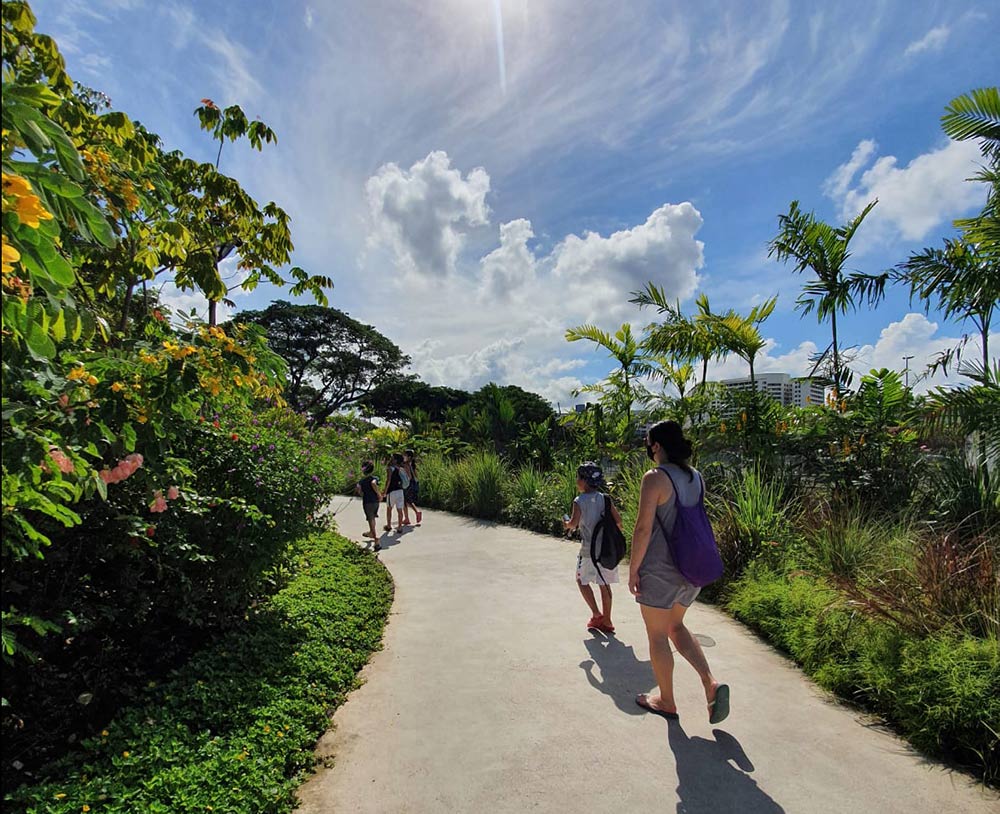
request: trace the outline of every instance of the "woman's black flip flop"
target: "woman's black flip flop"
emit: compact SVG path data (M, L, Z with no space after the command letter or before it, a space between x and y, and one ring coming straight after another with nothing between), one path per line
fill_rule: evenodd
M649 705L647 698L648 698L647 694L640 694L636 696L635 701L638 706L651 713L669 720L679 720L679 715L675 712L666 712L655 708Z

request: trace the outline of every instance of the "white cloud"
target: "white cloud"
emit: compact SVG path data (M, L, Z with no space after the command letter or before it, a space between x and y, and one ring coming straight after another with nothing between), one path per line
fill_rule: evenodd
M850 365L855 374L854 386L859 385L861 377L873 369L885 368L902 372L905 366L904 357L910 356L910 382L916 392L925 392L935 386L959 383L962 379L954 370L947 376L939 372L932 377L927 375L926 368L940 352L956 346L962 337L953 329L939 333L939 325L920 313L911 312L882 329L877 341L857 348L854 360ZM782 372L797 376L807 376L812 368L811 357L821 349L813 341L804 341L785 353L778 353L779 345L770 338L767 345L755 361L755 372ZM748 376L747 364L736 356L730 356L723 360L711 363L709 369L709 379L714 380ZM992 333L990 341L994 348L1000 342L1000 333ZM975 357L976 345L972 345L966 353Z
M528 240L534 237L530 221L522 218L500 225L500 246L482 258L480 262L483 282L482 294L486 297L508 300L512 291L530 283L535 279L536 259L534 254L527 244Z
M940 51L947 41L950 35L950 28L947 26L938 26L931 29L920 39L910 43L906 48L904 52L904 57L912 57L924 52L933 51Z
M876 157L877 145L871 140L861 141L849 160L834 171L824 184L824 192L838 205L838 217L843 221L854 217L873 199L879 201L858 234L858 249L870 248L876 242L888 242L900 238L910 241L924 240L937 228L984 202L983 186L966 181L975 171L980 154L974 142L949 141L945 146L917 156L902 168L895 156Z
M482 167L473 169L464 178L458 169L453 168L446 151L434 151L405 170L394 163L384 164L365 184L371 222L370 242L384 244L393 250L396 260L404 270L438 277L453 273L465 239L465 228L487 225L489 213L486 196L490 188L490 177Z
M594 232L588 232L582 237L568 235L553 251L554 275L566 289L566 294L579 305L588 322L604 308L612 308L627 301L629 293L652 281L663 287L670 298L684 301L694 293L698 282L697 270L703 266L703 243L693 238L703 224L702 216L691 203L665 204L654 211L643 224L615 232L605 238Z
M314 14L313 10L310 6L306 6L304 12L304 22L307 29L312 29L314 22Z
M916 392L924 392L936 386L959 383L963 379L953 371L947 376L939 372L931 377L926 375L926 368L938 354L959 344L961 337L952 326L947 333L939 333L939 325L920 313L908 313L900 321L891 323L882 330L878 340L859 349L858 358L853 367L860 374L866 373L873 368L886 368L902 371L905 365L902 357L911 355L915 358L910 360L911 382ZM977 340L975 336L966 351L967 356L977 358ZM1000 333L994 331L990 336L991 345L995 348L1000 340Z

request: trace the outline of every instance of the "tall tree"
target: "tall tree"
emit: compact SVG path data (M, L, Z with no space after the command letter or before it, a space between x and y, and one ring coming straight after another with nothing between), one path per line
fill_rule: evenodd
M978 245L978 250L983 259L994 264L1000 264L1000 89L994 86L977 89L957 97L950 102L942 118L942 128L954 140L977 140L985 163L971 180L987 183L989 190L986 206L976 217L956 221L955 225L963 230L964 241Z
M634 335L630 323L624 323L614 335L588 324L566 330L566 340L572 342L583 340L592 342L604 349L618 364L618 369L606 378L602 390L613 404L615 411L622 417L626 424L631 424L633 404L644 396L645 391L639 380L653 371L646 358L646 351L642 344Z
M682 313L679 303L670 303L663 289L650 282L642 291L634 292L631 301L641 307L654 306L659 314L665 316L664 322L649 327L645 345L652 353L678 359L685 362L701 362L701 390L706 388L708 366L711 361L725 356L726 350L715 329L714 316L707 295L701 293L696 300L697 314L688 318Z
M312 414L320 422L335 412L358 401L381 384L399 375L410 360L396 345L372 327L357 321L335 308L292 304L278 299L263 311L247 311L237 314L235 321L260 325L266 330L271 348L285 359L288 366L286 398L298 410Z
M752 308L746 317L732 310L713 317L713 328L726 349L735 354L748 363L751 392L756 394L755 360L758 354L766 345L766 341L758 328L773 312L778 297L773 297Z
M882 299L888 274L871 275L844 271L850 255L850 244L861 224L877 203L873 200L852 220L841 226L834 227L801 210L798 201L792 201L788 213L779 216L779 233L769 244L769 256L775 256L783 262L793 261L795 273L811 271L814 277L806 282L795 306L805 314L815 311L819 322L830 319L832 335L831 349L834 377L833 387L838 397L845 378L840 352L837 317L851 309L856 309L859 300L866 300L872 307Z
M957 240L945 240L944 248L928 248L914 254L898 266L899 278L910 285L912 296L921 300L928 312L933 309L941 312L945 318L972 322L979 335L981 367L986 370L990 365L989 336L994 318L1000 305L1000 269L982 255L977 246ZM933 367L947 370L952 361L961 359L962 352L971 337L967 335L957 347L946 350L935 360Z

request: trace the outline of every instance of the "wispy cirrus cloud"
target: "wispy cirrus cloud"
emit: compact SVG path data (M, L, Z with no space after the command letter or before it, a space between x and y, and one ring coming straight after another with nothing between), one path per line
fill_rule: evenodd
M904 57L913 57L922 53L940 51L947 42L951 34L951 30L949 26L941 25L930 29L923 37L910 43L905 49L903 53Z

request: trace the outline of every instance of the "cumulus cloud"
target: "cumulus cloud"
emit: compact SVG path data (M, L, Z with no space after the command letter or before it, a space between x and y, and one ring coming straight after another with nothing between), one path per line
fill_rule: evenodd
M438 340L427 340L419 344L411 354L413 367L429 384L450 386L473 391L491 382L517 385L542 396L553 403L570 404L574 399L572 393L584 384L578 377L569 374L586 365L586 360L576 358L539 360L537 338L514 337L501 339L479 348L471 353L447 353L447 346Z
M954 329L939 332L940 325L920 313L911 312L882 329L876 342L858 347L851 367L855 374L855 384L872 369L885 368L902 372L905 366L904 357L910 356L910 382L916 392L924 392L936 386L958 384L962 378L954 370L947 376L940 372L930 377L926 372L928 365L943 351L956 346L961 338ZM755 372L782 372L797 376L807 376L812 368L811 357L820 349L813 341L805 341L784 353L779 352L780 345L770 338L767 345L755 361ZM710 379L717 380L747 376L747 364L736 356L710 364ZM993 348L1000 342L1000 333L993 332L990 339ZM975 355L974 345L969 351Z
M947 41L950 35L950 28L947 26L938 26L931 29L920 39L910 43L904 51L904 57L912 57L925 52L932 51L940 51Z
M482 293L487 296L504 300L509 299L512 290L520 288L534 280L536 271L536 257L527 244L530 239L534 237L530 221L526 219L518 219L500 225L500 246L482 258L480 262L483 288Z
M915 391L924 392L936 386L958 383L962 378L953 371L947 376L939 372L932 376L926 375L926 368L940 353L959 344L961 337L953 328L947 333L939 333L939 324L920 313L908 313L899 321L891 323L882 330L878 340L861 348L854 368L862 374L873 368L885 368L902 370L904 366L903 357L911 355L915 358L910 361L911 379ZM1000 333L992 332L989 337L993 348L1000 339ZM966 352L976 359L976 345L972 344Z
M652 281L663 287L670 298L685 301L695 292L698 282L697 270L703 266L703 243L693 237L703 224L702 216L690 202L664 205L653 211L644 223L603 237L595 232L588 232L582 237L569 235L553 250L554 276L565 288L580 312L589 320L602 310L627 301L629 293Z
M490 177L484 168L475 168L463 177L461 171L452 167L448 153L435 150L406 170L393 163L385 164L368 180L365 187L371 222L370 242L387 246L393 251L396 261L404 270L431 276L443 276L454 273L457 259L465 241L466 228L487 225L490 211L485 198L490 188Z
M890 241L899 238L911 241L923 240L935 229L982 203L984 199L983 186L966 181L975 172L980 155L975 143L952 141L938 149L919 155L902 168L894 155L877 157L877 146L874 141L864 140L855 148L850 159L834 171L824 184L824 193L837 204L840 220L852 219L873 199L879 201L859 233L859 248L870 248L874 243Z

